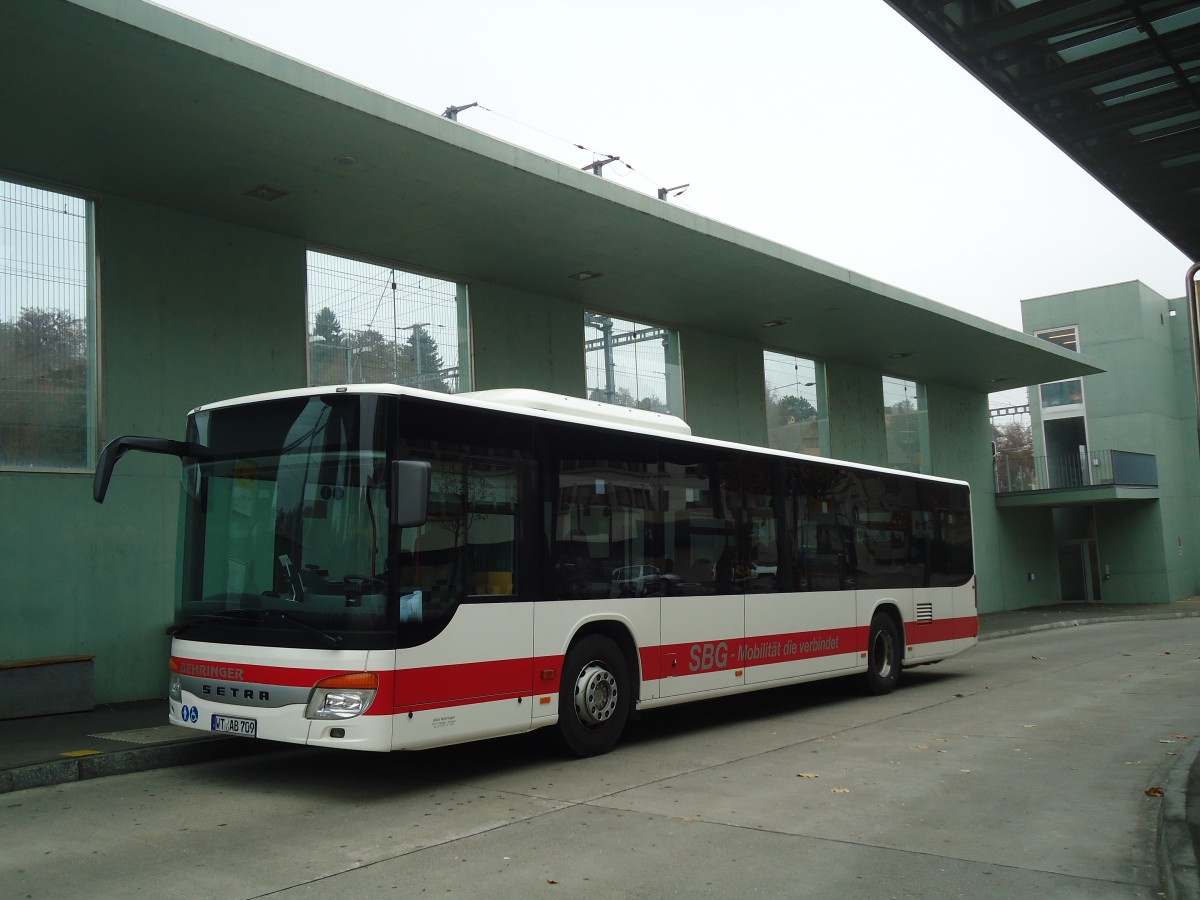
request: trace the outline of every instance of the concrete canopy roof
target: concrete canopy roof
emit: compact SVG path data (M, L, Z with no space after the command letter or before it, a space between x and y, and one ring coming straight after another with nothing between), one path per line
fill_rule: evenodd
M578 302L586 307L653 324L699 328L804 356L852 362L900 376L986 392L1100 372L1086 357L891 287L504 143L157 7L125 0L6 0L0 7L0 75L8 85L0 170L122 196L293 237L465 281L479 280ZM263 184L287 194L269 203L248 194ZM584 270L602 275L585 282L569 277Z

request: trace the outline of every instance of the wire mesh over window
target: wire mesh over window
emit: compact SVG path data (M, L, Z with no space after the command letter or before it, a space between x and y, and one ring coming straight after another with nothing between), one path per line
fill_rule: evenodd
M586 381L587 397L592 400L680 416L684 416L684 409L678 335L670 329L637 323L598 313L584 312Z
M309 385L313 386L354 383L394 383L445 393L469 390L466 291L463 285L381 264L310 250L307 255L308 335Z
M888 465L894 468L915 472L929 472L927 412L925 406L924 387L918 383L889 376L882 376L882 390L887 447Z
M92 334L93 308L91 203L85 199L22 184L0 181L0 466L24 468L86 468L91 463L94 406Z
M818 456L828 456L826 413L824 401L824 367L813 360L765 350L763 355L769 447L776 449Z

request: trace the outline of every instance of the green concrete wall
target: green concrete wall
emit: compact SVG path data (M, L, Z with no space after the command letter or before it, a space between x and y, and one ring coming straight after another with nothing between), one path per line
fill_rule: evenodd
M680 341L686 408L685 417L696 436L763 446L768 442L762 347L756 344L685 328L680 333Z
M1081 351L1100 362L1108 371L1084 378L1084 395L1089 447L1094 451L1111 449L1154 454L1158 467L1159 499L1144 504L1135 500L1094 506L1099 563L1110 573L1100 586L1104 603L1168 602L1200 593L1200 541L1192 539L1200 533L1200 457L1196 437L1196 410L1185 304L1180 300L1169 301L1138 282L1131 282L1026 301L1022 305L1024 329L1031 333L1053 327L1077 325ZM1033 418L1035 454L1043 456L1042 419L1035 407Z
M101 415L103 440L127 433L182 437L186 412L202 402L258 391L305 384L304 253L302 243L108 196L98 203L100 273ZM120 462L104 506L92 502L90 474L0 472L0 584L4 585L5 628L0 629L0 660L83 654L95 656L96 700L104 702L164 696L168 640L163 631L171 620L174 600L179 464L170 459L131 453Z
M994 479L990 462L990 435L987 396L936 384L926 384L924 390L928 410L929 446L926 451L930 458L934 475L967 480L972 485L972 520L976 551L975 555L977 595L980 611L985 612L1017 607L1008 595L1006 573L1002 553L999 518L995 503Z
M1171 596L1168 580L1165 576L1167 565L1164 543L1162 507L1153 501L1099 504L1094 507L1098 550L1102 572L1101 597L1104 603L1162 603L1181 598Z
M997 570L1002 597L1000 605L986 604L981 600L981 612L1049 605L1059 602L1060 595L1055 538L1052 521L1048 510L1032 508L998 510L994 543L977 545L977 554L986 558Z
M490 284L472 282L468 290L472 337L472 354L474 370L474 390L521 387L574 396L584 396L586 386L583 309L579 304Z
M883 466L887 465L887 445L883 411L882 372L839 361L826 361L825 366L829 419L830 453L832 457Z

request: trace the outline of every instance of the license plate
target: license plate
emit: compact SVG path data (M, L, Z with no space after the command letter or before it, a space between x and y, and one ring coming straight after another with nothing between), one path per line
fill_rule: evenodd
M214 714L211 718L211 732L229 734L250 737L256 737L256 720L247 718L232 717Z

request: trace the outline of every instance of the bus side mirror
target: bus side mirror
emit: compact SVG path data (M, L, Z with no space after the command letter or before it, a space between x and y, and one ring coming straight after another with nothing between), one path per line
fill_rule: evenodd
M129 451L134 450L177 457L182 460L198 458L203 452L203 448L189 443L160 438L126 435L112 440L103 449L98 460L93 481L93 498L98 503L103 503L117 461Z
M418 460L394 460L392 464L391 505L391 514L392 524L397 527L416 527L424 524L427 520L431 478L431 465L428 461Z

